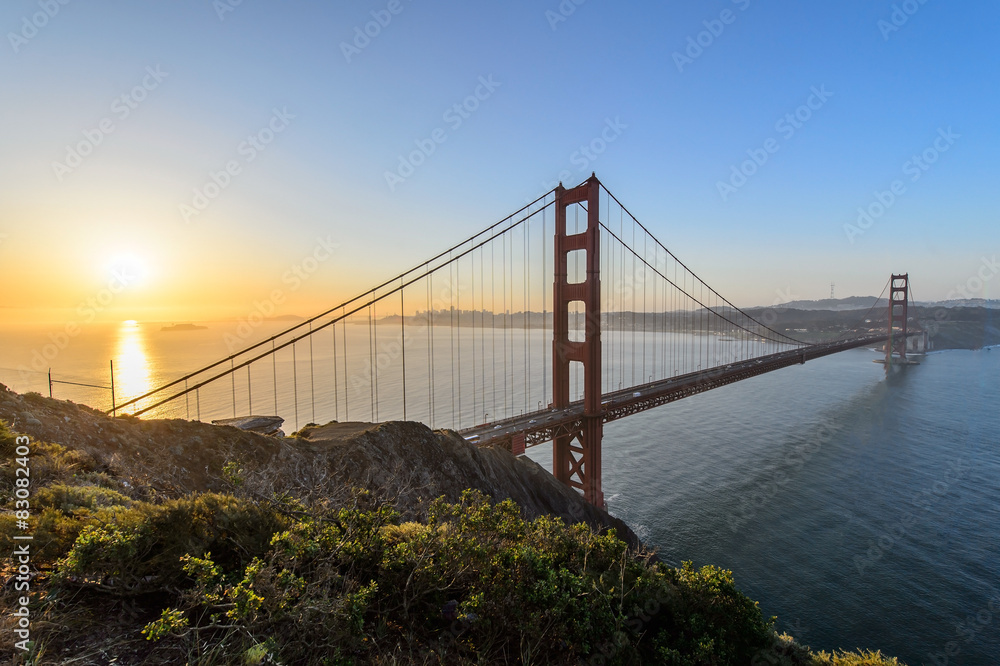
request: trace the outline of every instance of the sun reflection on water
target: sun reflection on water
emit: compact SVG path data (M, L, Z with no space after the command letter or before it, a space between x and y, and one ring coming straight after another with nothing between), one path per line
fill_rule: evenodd
M118 330L117 341L114 357L115 369L115 387L116 401L120 403L147 392L152 388L151 377L151 370L148 358L145 335L140 325L134 319L122 322Z

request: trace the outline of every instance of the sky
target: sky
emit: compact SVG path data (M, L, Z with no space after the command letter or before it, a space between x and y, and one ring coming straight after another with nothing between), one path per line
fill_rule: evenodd
M723 295L742 307L830 296L877 295L891 273L909 272L917 300L998 296L1000 108L1000 5L992 0L947 3L940 0L841 0L827 3L736 0L613 3L603 0L477 2L208 0L6 0L0 7L0 312L7 321L56 321L84 310L95 319L192 320L238 317L279 288L285 296L277 314L311 315L393 276L507 215L561 181L573 186L593 173L670 249Z

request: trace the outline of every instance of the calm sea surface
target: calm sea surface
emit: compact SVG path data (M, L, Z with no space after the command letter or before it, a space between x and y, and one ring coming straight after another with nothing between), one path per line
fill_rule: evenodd
M911 664L1000 664L1000 350L939 352L887 379L869 350L846 352L719 389L609 424L604 437L604 488L609 507L671 563L715 564L733 570L738 585L787 631L815 648L878 648ZM90 325L65 340L56 326L0 327L0 380L15 390L48 393L47 367L57 380L108 384L108 360L114 359L118 401L229 353L224 335L236 333L235 324L215 322L199 332L163 333L159 324ZM161 415L215 418L232 415L230 391L237 394L237 412L280 413L292 426L344 416L347 388L326 388L321 381L332 360L316 348L312 365L303 347L294 360L283 357L272 375L260 371L219 395L181 402ZM545 340L524 340L525 355L510 358L511 396L505 408L475 403L476 385L486 389L484 377L465 380L463 420L477 420L488 409L514 413L544 397L518 388L524 375L546 369ZM434 378L439 405L411 400L409 419L435 412L435 426L448 425L450 377ZM56 384L53 395L107 408L110 391ZM372 416L363 385L354 389L352 420ZM424 383L417 354L410 351L408 391ZM400 405L383 403L380 418L398 418ZM544 445L528 453L547 466L551 454ZM379 380L384 390L397 381L391 369ZM283 325L267 323L260 333L277 332ZM466 351L465 364L486 364ZM299 390L298 405L284 398ZM368 335L358 327L349 335Z

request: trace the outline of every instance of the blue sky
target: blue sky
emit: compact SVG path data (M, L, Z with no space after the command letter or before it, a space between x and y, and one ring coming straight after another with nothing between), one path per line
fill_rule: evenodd
M239 315L322 239L337 246L334 258L289 299L289 310L304 315L408 267L520 207L562 178L575 185L593 171L676 254L717 289L741 305L770 305L777 297L823 298L836 281L838 296L877 294L891 272L910 271L917 299L940 299L964 284L1000 249L998 89L1000 6L994 2L761 2L757 0L651 3L580 2L434 3L411 0L342 3L211 0L139 1L9 0L0 9L0 71L4 93L0 109L0 257L5 285L0 304L28 318L71 307L108 280L108 267L126 256L142 279L114 307L144 317ZM205 209L185 218L182 207L231 161L239 169ZM385 174L436 132L444 139L412 174L390 185ZM67 170L67 148L89 140L98 137L79 165ZM281 127L261 150L249 148L245 139L269 127ZM896 183L897 192L864 229L857 225L859 207L877 213ZM479 91L478 108L461 116L447 111ZM978 296L997 298L999 280L983 282ZM356 36L379 17L384 23L366 43ZM915 169L911 158L926 153L934 162Z

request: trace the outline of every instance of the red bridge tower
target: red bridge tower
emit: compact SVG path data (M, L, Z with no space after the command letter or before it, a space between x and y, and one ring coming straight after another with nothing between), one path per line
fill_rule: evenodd
M603 427L601 412L601 332L599 218L600 181L593 175L585 183L568 191L560 184L555 191L555 244L553 322L553 407L557 409L568 407L570 402L571 363L582 363L584 378L584 414L577 432L556 437L553 442L553 474L560 482L583 491L586 500L599 507L605 507L601 483L601 446ZM566 212L569 206L585 202L587 212L587 229L580 233L567 235ZM585 310L584 341L571 341L569 333L569 305L574 302L582 303ZM586 256L586 276L583 282L573 283L568 282L568 256L573 251L583 251Z

